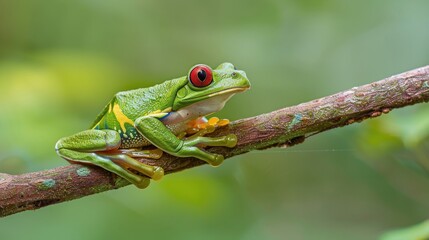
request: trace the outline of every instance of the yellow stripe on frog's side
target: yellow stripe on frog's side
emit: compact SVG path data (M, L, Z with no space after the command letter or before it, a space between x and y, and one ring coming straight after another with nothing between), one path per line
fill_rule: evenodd
M149 116L161 119L162 118L166 116L170 111L171 113L172 108L170 107L167 108L163 110L158 110L154 111L147 115Z
M120 107L117 103L114 103L113 106L112 111L114 114L117 120L120 125L121 128L124 133L126 132L125 125L125 123L130 123L128 124L134 125L134 122L125 115L122 111Z
M172 107L169 107L165 109L161 112L167 113L172 111Z

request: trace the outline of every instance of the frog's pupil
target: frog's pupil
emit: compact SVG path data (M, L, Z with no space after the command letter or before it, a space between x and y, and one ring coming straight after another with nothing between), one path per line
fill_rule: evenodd
M198 77L200 81L204 81L206 78L206 72L204 70L200 70L197 75L198 75Z

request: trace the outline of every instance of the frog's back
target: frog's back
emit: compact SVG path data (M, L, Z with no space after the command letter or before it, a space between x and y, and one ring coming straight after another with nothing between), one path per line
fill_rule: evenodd
M138 118L159 110L163 110L172 106L174 100L174 96L179 88L185 84L186 84L186 79L174 79L148 88L144 88L120 92L115 95L112 99L104 108L93 123L90 128L99 130L108 129L116 131L120 134L124 147L136 147L148 145L148 143L134 127L134 121Z
M122 128L122 131L125 131L124 126L129 125L133 126L134 122L138 117L143 116L151 112L153 107L152 106L154 101L151 95L151 88L142 88L133 90L118 92L109 102L103 109L97 117L93 123L90 128L93 129L106 129L117 130Z
M150 144L146 139L141 136L139 132L135 129L134 124L134 119L132 119L126 115L124 113L120 105L121 101L119 99L125 92L117 93L114 98L108 103L97 117L93 124L91 125L91 129L102 130L113 130L119 133L121 140L121 148L125 148L146 146ZM138 114L145 114L145 112L140 110ZM142 107L139 108L142 109Z

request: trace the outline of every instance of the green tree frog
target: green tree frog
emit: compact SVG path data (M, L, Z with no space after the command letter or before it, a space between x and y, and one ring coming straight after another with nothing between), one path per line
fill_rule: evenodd
M205 116L221 110L225 104L235 93L242 92L250 88L250 83L244 71L238 70L230 63L223 63L213 70L209 66L201 64L192 67L187 76L169 80L155 86L117 93L95 120L90 129L60 139L56 144L55 149L59 156L71 162L89 163L103 168L120 176L140 188L146 188L149 184L149 178L156 180L162 179L165 170L158 166L150 166L136 160L143 157L159 158L163 152L179 157L194 157L202 160L214 166L221 164L225 158L221 155L205 152L200 145L234 147L237 142L236 136L232 134L220 137L203 137L207 133L213 131L216 126L222 126L228 124L227 120L221 120L214 118L207 120ZM155 146L155 150L147 150L147 146Z

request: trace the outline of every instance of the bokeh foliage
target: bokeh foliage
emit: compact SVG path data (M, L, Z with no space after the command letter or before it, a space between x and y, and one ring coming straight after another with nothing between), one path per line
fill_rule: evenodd
M0 171L11 173L34 171L68 164L54 154L53 146L58 138L86 129L111 96L118 91L147 86L186 74L191 66L197 63L206 63L212 66L229 61L246 71L252 83L252 90L233 98L218 116L237 119L296 104L383 78L390 75L429 64L429 22L427 1L375 1L305 0L232 1L76 0L0 0ZM428 106L424 105L395 111L381 118L324 133L290 149L275 149L250 153L236 158L215 169L207 166L171 175L142 191L131 187L8 217L0 221L0 239L113 239L117 238L198 239L374 239L386 231L419 223L428 218L429 207L428 180Z

